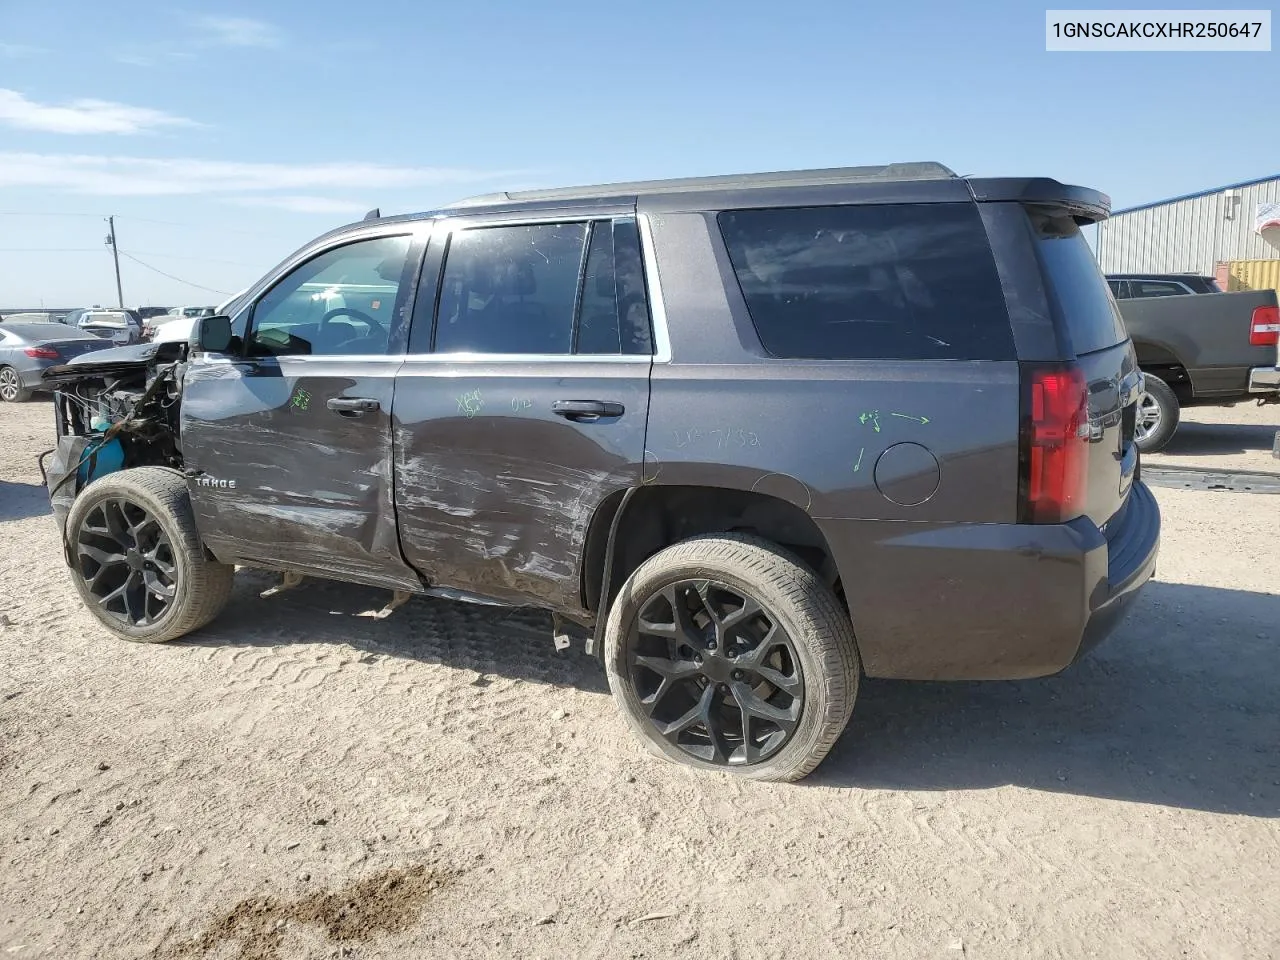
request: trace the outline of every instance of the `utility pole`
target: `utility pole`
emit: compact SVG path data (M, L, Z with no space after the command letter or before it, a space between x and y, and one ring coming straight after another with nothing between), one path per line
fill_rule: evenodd
M109 216L106 220L109 225L109 233L106 238L105 242L111 249L113 256L119 308L124 309L117 245L114 227L114 216Z

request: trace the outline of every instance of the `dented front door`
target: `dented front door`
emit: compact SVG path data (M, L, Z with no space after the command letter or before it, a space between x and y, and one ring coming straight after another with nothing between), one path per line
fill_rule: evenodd
M182 448L201 536L217 558L378 585L413 588L421 583L399 554L393 496L391 415L396 373L402 361L413 285L428 224L375 224L316 243L253 293L234 325L243 332L239 346L227 355L198 357L186 371L181 411Z
M396 542L391 487L390 409L399 357L286 357L198 363L188 371L182 410L185 464L192 473L192 497L202 538L219 559L251 562L315 575L391 586L415 586L418 580L402 562ZM362 410L333 409L343 401L360 402Z

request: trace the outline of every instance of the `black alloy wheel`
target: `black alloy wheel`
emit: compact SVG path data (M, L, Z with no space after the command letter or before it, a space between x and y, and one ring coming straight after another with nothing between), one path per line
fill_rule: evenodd
M85 515L76 532L75 551L78 569L90 594L103 613L127 626L143 627L155 624L169 612L176 594L177 563L172 545L159 520L145 508L127 499L113 498L100 501Z
M682 579L651 595L640 609L627 638L626 659L629 679L653 729L666 741L692 757L716 765L752 765L769 759L787 743L800 721L804 706L804 680L796 648L779 620L759 600L724 583L708 579Z

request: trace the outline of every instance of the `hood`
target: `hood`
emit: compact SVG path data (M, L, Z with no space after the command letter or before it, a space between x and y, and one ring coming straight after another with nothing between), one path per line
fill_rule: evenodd
M179 358L186 344L182 342L145 343L98 350L80 355L63 364L49 367L42 374L43 379L61 382L71 382L82 379L97 378L144 368L156 362L168 362Z

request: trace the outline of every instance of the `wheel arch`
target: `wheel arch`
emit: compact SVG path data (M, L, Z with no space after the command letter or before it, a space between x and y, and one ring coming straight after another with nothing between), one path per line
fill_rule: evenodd
M818 524L805 510L786 499L762 492L710 485L652 485L631 488L611 495L597 509L588 528L582 556L582 592L584 608L594 613L599 621L627 577L648 558L669 545L701 534L748 533L785 547L816 572L845 603L834 555Z

